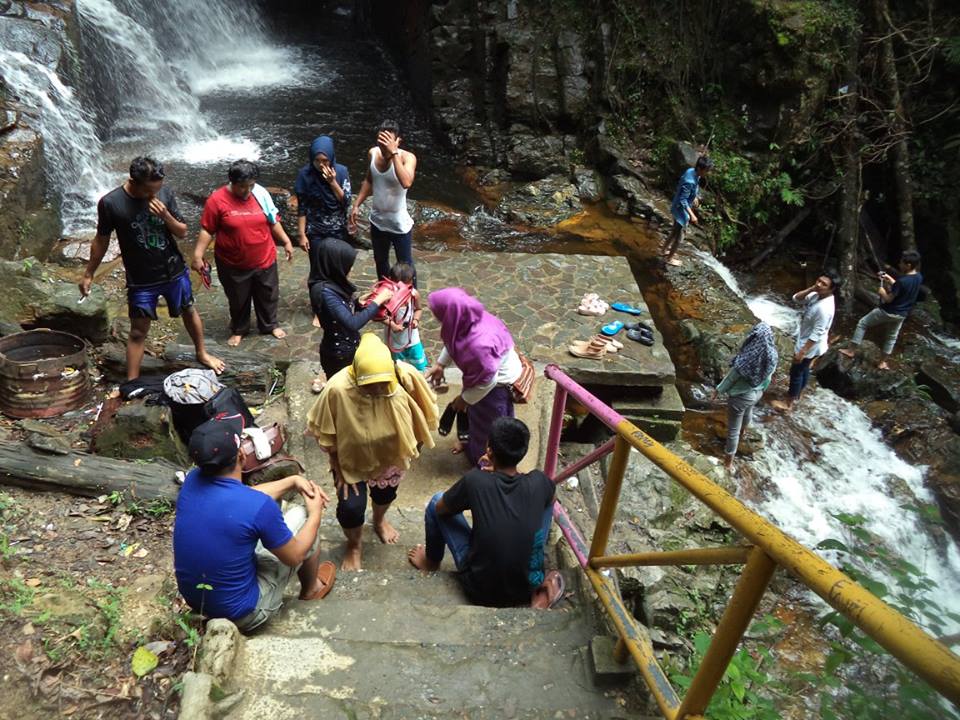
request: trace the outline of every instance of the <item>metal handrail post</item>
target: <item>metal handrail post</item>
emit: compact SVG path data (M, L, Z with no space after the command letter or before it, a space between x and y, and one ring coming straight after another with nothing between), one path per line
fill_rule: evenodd
M617 436L611 461L606 477L604 491L596 522L590 550L590 558L606 554L607 545L613 521L619 500L620 493L630 451L630 446L623 437Z
M759 547L754 547L738 581L733 594L718 624L710 645L684 698L677 714L678 720L691 716L703 715L756 611L777 566L775 562Z
M544 474L549 478L553 479L556 473L558 461L560 440L563 423L563 416L567 395L567 391L557 383L553 401L551 418L546 445L544 465Z

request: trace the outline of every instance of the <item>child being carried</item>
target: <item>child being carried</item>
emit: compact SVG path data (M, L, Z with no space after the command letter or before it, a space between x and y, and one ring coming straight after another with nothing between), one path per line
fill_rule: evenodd
M409 299L404 305L395 309L393 316L384 319L385 329L385 341L395 360L402 360L416 367L422 373L428 368L428 361L420 337L418 329L422 312L419 293L413 286L414 269L410 264L401 262L392 266L390 270L390 279L398 284L402 283L410 287Z

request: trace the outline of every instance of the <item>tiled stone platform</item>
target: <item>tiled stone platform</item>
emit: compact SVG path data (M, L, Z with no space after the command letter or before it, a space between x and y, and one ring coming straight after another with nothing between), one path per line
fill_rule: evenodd
M594 291L609 302L624 301L644 308L640 293L625 258L599 256L450 251L433 253L417 253L419 285L426 292L455 284L475 295L510 328L520 349L538 363L556 363L580 383L626 386L653 386L672 385L675 378L674 367L657 333L657 343L649 348L628 340L622 332L619 337L626 347L600 361L572 357L566 349L572 340L590 338L604 323L616 320L631 321L633 317L610 310L601 318L584 317L575 312L583 293ZM284 340L255 335L245 338L240 348L269 352L284 366L292 361L315 359L321 332L312 327L306 288L307 257L298 250L293 263L281 262L281 323L289 334ZM220 287L210 291L198 290L198 300L207 328L207 336L218 343L226 340L227 303ZM352 278L360 288L372 285L373 254L360 251ZM435 358L440 346L438 325L426 311L421 334L430 359ZM651 323L647 312L638 319ZM180 342L189 342L181 330Z

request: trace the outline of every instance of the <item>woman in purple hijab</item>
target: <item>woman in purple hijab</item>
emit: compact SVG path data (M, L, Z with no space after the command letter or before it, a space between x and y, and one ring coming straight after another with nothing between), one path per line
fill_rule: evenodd
M478 300L459 288L447 288L431 293L428 300L429 308L440 323L444 347L435 365L426 372L426 379L434 384L442 382L445 368L453 363L463 372L463 392L451 402L459 412L467 411L469 423L469 438L466 444L466 452L471 463L477 465L486 451L490 427L496 418L504 416L514 417L513 404L510 387L520 376L522 368L512 337L502 321L488 312Z

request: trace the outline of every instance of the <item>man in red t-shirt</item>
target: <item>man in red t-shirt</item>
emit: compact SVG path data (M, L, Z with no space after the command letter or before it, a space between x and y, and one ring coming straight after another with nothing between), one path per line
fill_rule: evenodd
M283 339L287 333L278 325L279 283L276 244L282 242L288 262L293 258L293 247L276 214L268 195L262 200L271 207L264 206L253 191L260 172L257 165L244 159L231 164L228 174L229 184L216 190L206 201L201 219L201 228L194 252L192 266L200 273L204 267L203 255L216 235L214 253L218 276L229 303L231 335L226 344L236 347L250 330L250 307L252 299L259 332Z

